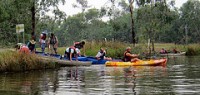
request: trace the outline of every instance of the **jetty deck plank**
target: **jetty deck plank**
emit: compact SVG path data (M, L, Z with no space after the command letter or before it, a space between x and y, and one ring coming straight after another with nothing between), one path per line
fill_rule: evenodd
M43 57L45 56L41 56L42 60L48 63L52 63L52 62L57 64L61 66L89 66L93 63L89 61L86 62L78 61L76 61L62 60L48 56Z

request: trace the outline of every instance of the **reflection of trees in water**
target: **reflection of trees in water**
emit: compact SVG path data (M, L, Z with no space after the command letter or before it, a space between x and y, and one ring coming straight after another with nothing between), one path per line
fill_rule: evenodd
M1 86L0 89L1 90L5 92L4 94L3 92L0 92L0 95L5 95L5 94L6 93L7 93L6 95L12 95L15 94L20 95L24 94L33 95L39 95L39 94L42 88L43 90L44 88L44 86L40 84L43 84L42 80L43 81L47 81L45 80L47 79L42 77L48 73L44 71L29 71L31 72L27 72L21 73L23 72L15 73L9 73L1 74L0 79L1 82L0 83ZM37 86L40 85L42 86Z
M124 70L124 79L126 84L132 85L132 90L134 93L134 95L136 95L135 89L136 85L136 78L135 73L136 73L132 67L131 66L127 68L122 69Z
M85 81L84 71L85 72L83 69L76 67L70 67L68 68L67 69L66 80L80 81Z
M58 83L59 84L58 71L59 70L56 70L52 73L54 73L53 76L53 82L52 80L53 84L53 92L56 92L58 87L59 87Z

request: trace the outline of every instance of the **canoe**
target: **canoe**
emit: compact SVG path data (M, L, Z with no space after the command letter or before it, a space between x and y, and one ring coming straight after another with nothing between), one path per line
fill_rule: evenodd
M166 66L167 59L165 58L161 58L163 59L153 59L145 61L143 60L138 61L134 62L118 62L108 61L104 64L107 66Z
M162 56L182 56L186 54L186 52L181 52L179 53L172 53L160 54Z
M79 56L81 57L78 57L78 61L85 62L89 61L93 63L91 64L104 64L108 61L106 60L98 60L94 57L83 56ZM49 54L37 51L36 50L36 54L43 56L49 56L62 60L67 60L69 59L65 57L61 58L62 55L57 54L49 55ZM76 60L76 58L72 58L72 60Z

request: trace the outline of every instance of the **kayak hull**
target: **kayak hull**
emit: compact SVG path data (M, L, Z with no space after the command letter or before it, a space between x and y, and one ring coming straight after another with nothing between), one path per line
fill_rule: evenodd
M172 53L160 54L162 56L183 56L187 53L185 52L181 52L179 53Z
M166 66L167 59L165 58L161 58L163 59L154 59L156 60L152 59L147 61L139 60L141 61L131 62L118 62L108 61L104 64L107 66Z
M85 62L89 61L92 62L93 66L95 64L104 64L108 61L106 60L98 60L94 57L89 57L81 56L77 58L79 60L77 61ZM37 50L36 54L43 56L49 56L62 60L70 60L68 58L64 57L62 59L61 55L57 54L54 54L52 55L41 52L38 52ZM72 58L72 60L76 60L76 58Z

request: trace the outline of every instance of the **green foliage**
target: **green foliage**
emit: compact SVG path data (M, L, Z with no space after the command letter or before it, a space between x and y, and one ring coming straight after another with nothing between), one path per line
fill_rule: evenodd
M187 38L188 42L196 43L200 41L200 37L199 39L200 33L200 16L199 18L200 12L200 1L198 0L188 0L180 9L181 13L180 14L181 29L182 27L184 31L182 31L182 34L185 41ZM187 36L185 32L187 31L187 33L188 31Z
M112 0L108 2L112 6L102 6L102 9L89 8L87 0L77 0L77 4L73 7L81 8L82 12L66 18L66 14L58 9L59 4L65 4L65 0L28 0L24 1L20 0L0 0L0 44L5 46L12 45L17 42L17 36L15 32L15 25L21 23L25 24L25 38L27 42L30 38L30 34L32 30L32 15L31 8L35 5L36 30L36 36L39 37L40 33L46 30L48 33L53 32L58 38L59 42L59 46L68 46L74 44L72 43L80 40L97 41L103 41L105 38L109 41L132 42L131 31L131 23L129 9L129 3L126 3L125 0L120 1ZM188 39L188 43L198 43L200 40L200 35L199 30L200 20L199 16L200 12L200 2L197 0L190 0L183 5L180 10L173 7L174 4L168 5L165 0L160 1L152 3L151 0L136 0L139 7L133 10L134 21L134 25L136 36L137 42L141 44L147 43L147 40L150 39L155 42L173 43L184 44ZM50 11L50 7L52 7L54 16L53 17L46 15ZM108 21L102 21L102 17L104 17L107 16L111 19ZM22 37L22 34L19 34L20 38ZM115 6L118 2L119 6ZM19 40L22 42L22 39Z

